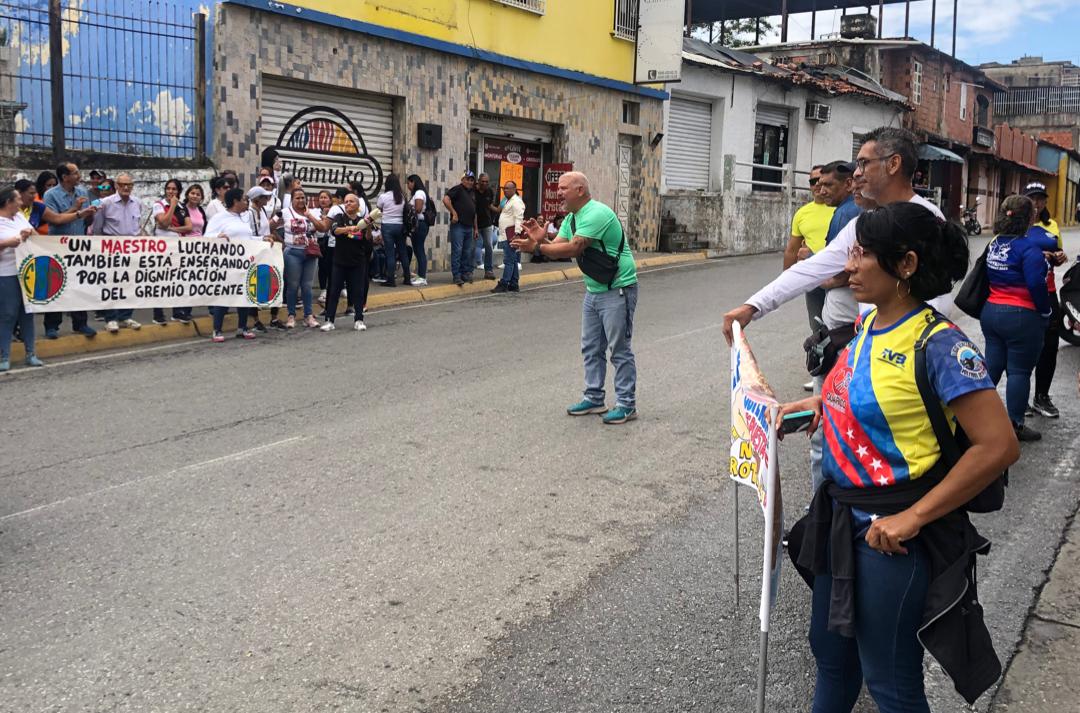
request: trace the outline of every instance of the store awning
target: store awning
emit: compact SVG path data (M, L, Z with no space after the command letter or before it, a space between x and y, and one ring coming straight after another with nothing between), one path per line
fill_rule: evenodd
M928 144L922 144L918 150L918 156L920 160L935 161L947 161L959 163L965 163L964 159L955 153L943 148Z

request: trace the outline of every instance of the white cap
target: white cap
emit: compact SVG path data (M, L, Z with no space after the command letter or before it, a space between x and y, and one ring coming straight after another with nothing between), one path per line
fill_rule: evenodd
M259 186L250 188L246 195L249 200L255 200L259 198L268 197L274 194Z

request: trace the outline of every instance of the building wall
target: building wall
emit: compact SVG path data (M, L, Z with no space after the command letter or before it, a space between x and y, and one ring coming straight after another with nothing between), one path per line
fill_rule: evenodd
M404 2L396 0L295 0L285 5L296 6L298 19L314 11L411 33L438 40L474 47L525 60L583 72L621 81L632 82L634 43L613 37L615 0L590 0L583 2L548 0L544 16L489 0L431 0Z
M591 178L594 198L612 205L617 187L617 142L620 134L637 137L642 148L635 194L641 199L631 203L630 243L637 250L655 249L659 226L660 150L649 149L648 140L663 127L662 101L489 63L472 63L465 58L274 13L253 10L234 3L220 7L216 33L214 114L216 131L215 156L217 165L253 173L259 162L261 72L337 87L395 97L395 132L392 170L402 175L416 173L428 180L434 199L440 200L446 189L458 183L469 153L470 111L480 111L557 125L553 161L570 161ZM440 208L440 219L428 240L436 270L447 264L445 212ZM443 146L438 151L417 148L417 123L433 123L443 126ZM621 124L623 99L640 102L640 125Z

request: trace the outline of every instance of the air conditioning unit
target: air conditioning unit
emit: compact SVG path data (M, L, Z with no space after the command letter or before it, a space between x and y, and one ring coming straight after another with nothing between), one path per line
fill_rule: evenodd
M811 102L806 105L805 116L806 120L824 123L830 121L831 117L831 106L818 102Z

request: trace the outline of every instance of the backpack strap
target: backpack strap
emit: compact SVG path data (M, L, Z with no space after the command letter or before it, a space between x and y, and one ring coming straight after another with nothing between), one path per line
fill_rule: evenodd
M930 381L926 357L926 347L931 337L937 330L938 326L944 324L948 325L952 323L936 312L932 312L932 316L915 345L915 369L916 383L926 411L946 464L950 468L958 462L962 455L954 433L950 427L943 406Z

